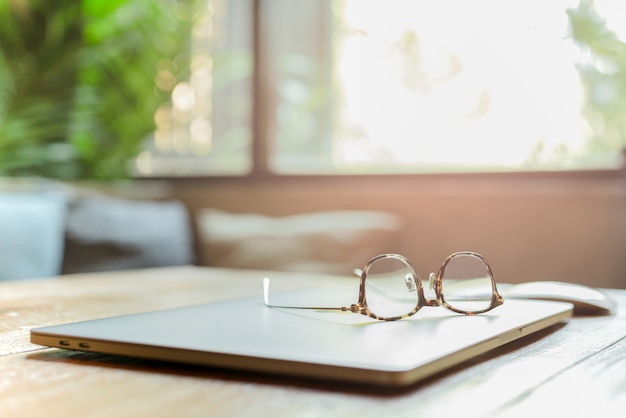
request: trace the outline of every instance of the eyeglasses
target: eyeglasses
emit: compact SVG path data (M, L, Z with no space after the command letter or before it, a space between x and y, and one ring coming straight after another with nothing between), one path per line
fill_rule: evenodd
M505 300L498 292L491 268L486 260L478 253L465 251L452 254L443 263L436 274L429 273L429 287L435 292L434 299L426 299L421 279L413 266L407 258L398 254L382 254L371 259L362 270L355 270L360 277L360 281L358 301L348 307L320 307L275 305L270 303L269 297L270 279L264 277L264 299L267 306L277 308L344 311L365 315L379 320L388 321L398 320L412 316L425 306L442 306L454 312L467 315L474 315L487 312L502 304Z

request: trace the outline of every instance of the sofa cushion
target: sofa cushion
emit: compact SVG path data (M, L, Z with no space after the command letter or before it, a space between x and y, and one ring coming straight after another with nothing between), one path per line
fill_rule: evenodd
M65 252L63 262L63 273L73 273L91 271L103 271L190 264L194 262L193 249L193 239L187 211L182 203L174 201L137 201L99 195L76 196L69 204L66 229Z
M61 270L61 264L64 242L64 223L66 211L66 200L62 194L50 191L38 192L0 192L0 280L17 280L21 279L50 277L58 275Z

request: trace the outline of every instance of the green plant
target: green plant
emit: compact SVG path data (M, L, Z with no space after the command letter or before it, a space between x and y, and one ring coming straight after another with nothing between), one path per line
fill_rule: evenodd
M143 141L154 129L154 112L168 97L169 91L156 88L155 79L158 69L164 66L179 79L184 78L188 67L188 43L193 7L193 1L157 0L10 0L0 3L0 85L0 175L32 175L70 179L85 178L105 179L128 177L128 161L137 155Z
M586 115L593 133L590 139L589 146L592 151L600 151L622 149L626 144L626 72L626 43L621 40L607 27L607 23L594 8L593 1L587 0L582 0L577 8L568 10L572 31L573 39L592 57L589 61L579 66L579 71L587 96Z

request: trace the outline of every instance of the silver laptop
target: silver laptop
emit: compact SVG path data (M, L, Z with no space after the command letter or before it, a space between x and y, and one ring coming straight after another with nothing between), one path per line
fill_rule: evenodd
M37 344L68 349L195 364L205 366L371 385L402 386L411 384L487 351L560 322L572 314L572 304L521 300L506 300L504 304L485 314L473 316L460 315L439 307L426 307L410 318L392 322L379 321L354 313L276 308L267 307L261 296L249 298L37 328L31 331L31 341Z

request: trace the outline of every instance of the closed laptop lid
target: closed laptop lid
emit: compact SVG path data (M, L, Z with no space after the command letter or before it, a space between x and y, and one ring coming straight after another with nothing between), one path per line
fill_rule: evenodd
M571 315L573 305L564 303L507 299L504 304L487 313L474 316L459 315L440 307L425 307L414 316L398 321L378 321L355 313L275 308L266 307L261 296L248 298L38 328L31 331L31 342L61 348L196 364L206 366L372 385L404 386L415 382L489 350L557 323Z

